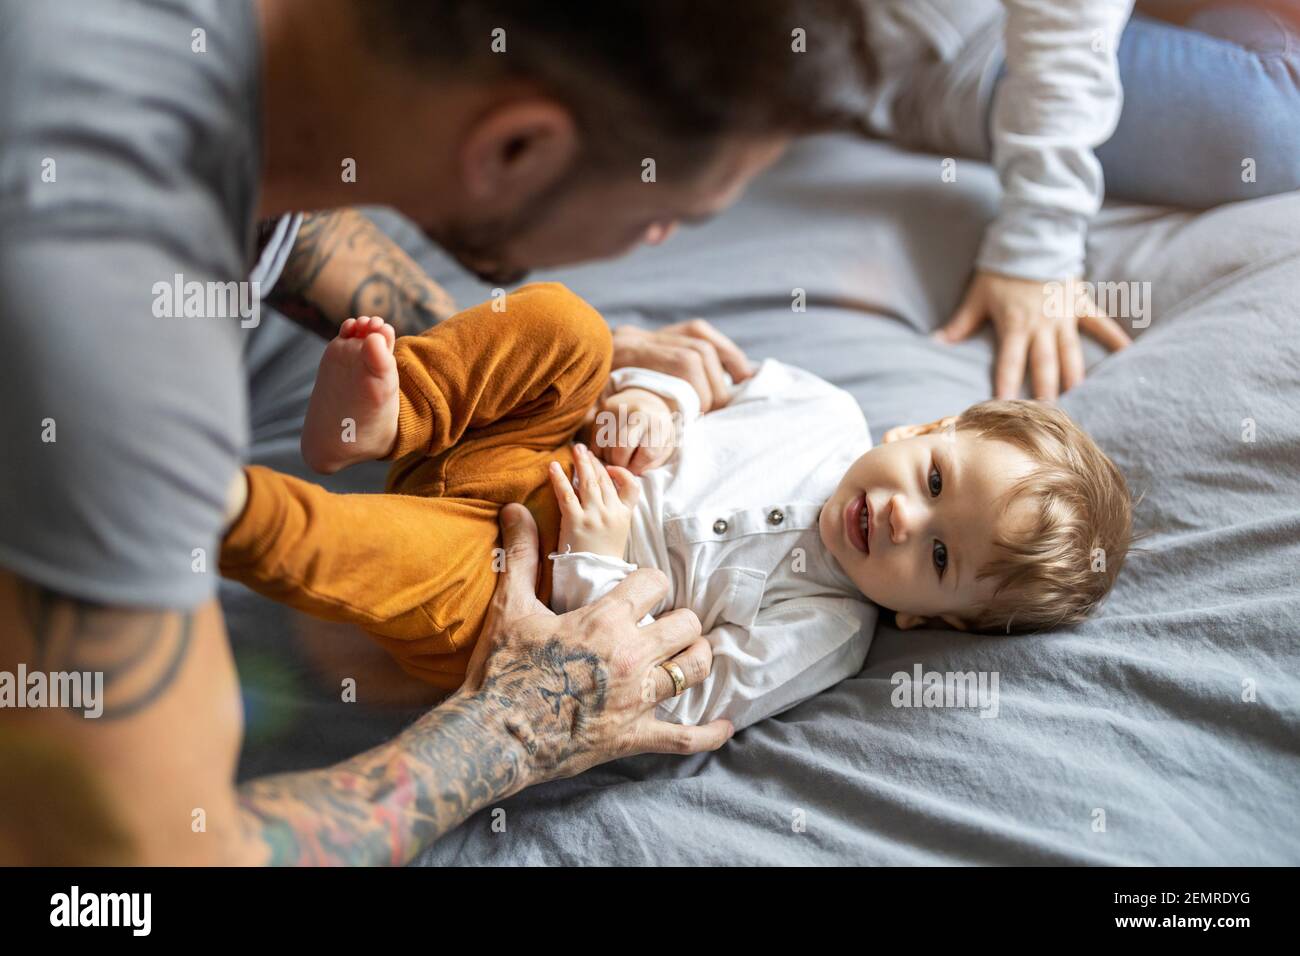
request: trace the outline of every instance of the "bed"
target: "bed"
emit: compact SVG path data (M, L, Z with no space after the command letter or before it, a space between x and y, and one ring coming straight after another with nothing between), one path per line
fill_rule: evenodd
M1135 283L1147 294L1132 348L1112 356L1088 341L1089 379L1061 401L1123 469L1137 495L1136 528L1147 535L1100 614L1081 626L1036 636L987 638L880 626L862 672L812 700L740 733L716 755L634 757L504 800L505 831L484 811L424 852L423 865L862 864L1300 864L1300 193L1193 213L1108 203L1089 241L1090 280ZM564 281L617 324L655 326L701 315L757 358L773 356L819 373L857 397L877 440L889 427L958 411L990 395L991 331L955 347L926 339L958 302L984 225L996 210L997 182L987 166L962 160L954 183L941 181L941 160L850 137L804 140L720 219L619 260L535 276ZM240 777L324 765L383 740L420 712L427 697L354 630L304 619L233 584L222 591L244 692L247 727ZM279 319L267 319L248 344L255 461L302 475L296 439L321 344ZM894 690L919 672L998 674L997 716L975 707L894 707ZM395 215L374 215L464 305L489 295ZM329 480L338 490L378 490L383 469L375 465ZM340 681L355 678L359 699L344 703ZM790 309L796 289L805 290L807 312Z

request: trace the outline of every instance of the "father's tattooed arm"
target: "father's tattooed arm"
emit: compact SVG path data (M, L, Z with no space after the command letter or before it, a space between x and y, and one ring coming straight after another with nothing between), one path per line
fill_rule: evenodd
M239 689L219 608L214 601L192 613L108 608L59 595L0 570L0 618L16 626L0 628L0 670L95 671L104 673L102 717L90 720L66 710L0 708L0 862L31 864L173 864L178 863L401 864L473 813L537 781L578 769L591 759L592 723L605 709L607 680L601 660L574 642L552 635L502 649L475 689L458 692L390 742L333 767L233 784L241 728Z
M455 304L443 288L431 279L401 248L358 211L346 208L306 215L283 271L267 301L297 323L326 338L333 338L344 319L362 315L381 316L393 325L399 335L417 334L454 313Z
M238 843L237 811L232 784L240 730L239 693L219 610L214 601L193 611L116 607L63 595L0 569L0 671L26 674L47 685L79 686L81 699L46 700L38 707L0 709L0 862L36 865L230 863L252 858Z
M499 659L478 690L458 692L391 742L325 771L285 775L249 782L239 792L250 836L266 846L264 862L275 864L402 864L471 814L541 779L578 770L571 761L582 758L591 744L591 720L604 709L608 685L601 659L556 637L539 647L502 648Z
M281 775L247 782L238 791L246 839L259 847L260 862L274 865L405 864L418 852L478 809L517 790L521 784L523 751L509 735L492 734L481 716L484 700L454 698L425 715L396 740L323 771Z

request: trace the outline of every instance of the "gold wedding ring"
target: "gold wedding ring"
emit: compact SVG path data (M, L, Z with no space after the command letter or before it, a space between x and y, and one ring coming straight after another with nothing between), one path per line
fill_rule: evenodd
M674 689L673 697L679 696L684 690L686 686L685 676L680 666L670 659L658 665L665 670L673 681Z

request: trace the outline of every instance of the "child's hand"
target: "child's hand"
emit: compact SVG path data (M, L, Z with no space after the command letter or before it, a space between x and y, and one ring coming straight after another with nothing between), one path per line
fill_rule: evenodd
M598 408L592 432L592 441L596 455L608 464L623 467L636 476L665 463L673 453L677 433L676 422L667 401L655 393L640 388L627 388L605 399Z
M1078 333L1085 331L1113 351L1127 347L1132 341L1119 323L1099 310L1088 288L1077 276L1053 283L1022 279L978 270L956 314L931 337L950 344L970 337L991 317L998 337L994 392L998 399L1014 399L1021 393L1027 362L1030 370L1033 398L1053 400L1083 380L1086 372ZM1058 289L1065 300L1048 309L1052 288Z
M575 476L578 480L577 491L558 462L551 462L550 478L561 512L561 525L558 544L558 551L584 551L623 559L633 511L641 492L638 482L626 469L619 467L605 468L583 444L574 445Z

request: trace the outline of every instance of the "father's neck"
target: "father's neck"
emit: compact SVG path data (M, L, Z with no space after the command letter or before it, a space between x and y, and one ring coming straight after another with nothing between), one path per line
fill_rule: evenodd
M254 0L260 25L262 64L262 177L258 216L376 203L398 205L406 193L423 184L406 181L412 178L409 159L404 165L396 155L404 148L419 151L421 180L439 182L439 169L448 159L423 144L413 128L419 125L410 104L418 99L413 78L375 53L374 38L364 36L354 0ZM349 159L356 168L352 175L346 166Z

